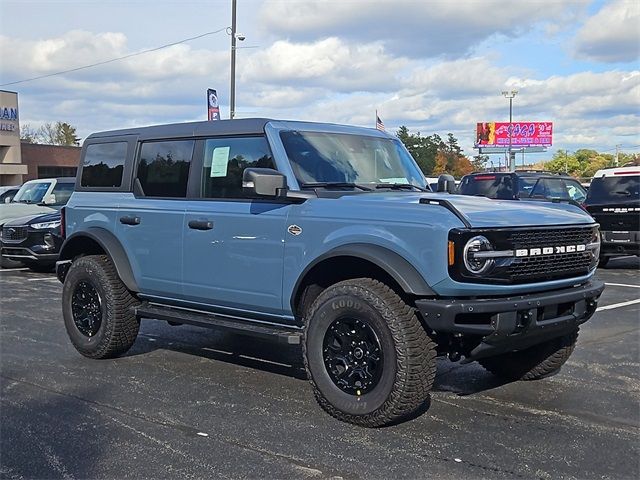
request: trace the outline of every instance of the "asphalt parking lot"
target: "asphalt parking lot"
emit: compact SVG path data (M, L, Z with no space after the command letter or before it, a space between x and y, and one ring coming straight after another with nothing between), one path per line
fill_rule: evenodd
M158 321L143 321L138 339L129 354L116 360L94 361L78 355L66 337L60 307L61 286L53 275L11 270L0 271L0 478L414 478L638 478L640 471L640 261L634 258L612 260L608 269L598 270L598 277L608 283L597 314L582 327L576 351L559 374L540 381L503 384L476 364L462 365L440 360L430 410L411 422L383 429L363 429L335 421L316 405L302 368L299 349L188 326L173 327Z

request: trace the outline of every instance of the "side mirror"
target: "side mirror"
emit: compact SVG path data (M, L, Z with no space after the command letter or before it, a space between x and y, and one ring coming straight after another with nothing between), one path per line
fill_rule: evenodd
M438 177L438 181L437 190L439 192L446 192L451 194L456 192L455 180L453 176L448 174L443 174Z
M275 197L286 195L287 185L286 177L281 173L275 170L266 168L246 168L243 173L243 179L242 184L244 193L250 196L258 196Z
M44 197L42 202L44 205L48 205L55 204L56 202L56 198L55 194L49 194Z

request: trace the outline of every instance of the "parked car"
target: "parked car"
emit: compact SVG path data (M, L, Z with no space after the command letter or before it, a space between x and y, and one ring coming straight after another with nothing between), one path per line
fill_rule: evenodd
M53 271L63 241L61 234L61 213L57 213L23 217L6 222L0 230L0 254L2 258L11 261L20 262L32 270L37 271Z
M62 206L66 204L73 191L75 183L75 178L71 177L56 178L33 180L24 183L20 188L10 203L0 203L0 229L8 221L26 216L58 212ZM0 256L0 268L14 268L21 265L19 262ZM3 243L0 239L0 249Z
M2 186L0 189L0 204L6 203L10 203L13 198L18 191L20 187L18 186Z
M429 192L418 166L398 138L377 130L341 125L260 119L242 119L155 126L94 134L85 139L76 188L62 215L65 239L56 270L62 285L62 309L66 330L73 346L87 358L107 358L124 354L135 342L141 317L216 328L302 345L305 367L319 405L338 419L370 428L401 421L425 406L436 374L436 355L448 355L451 360L479 361L489 371L508 379L540 379L559 370L575 347L579 326L594 314L604 284L593 277L598 262L599 238L596 222L583 210L573 204L501 201Z
M617 256L632 255L640 256L640 167L635 166L598 170L592 180L584 206L600 225L601 236L600 265L605 267L610 259Z
M475 173L464 176L461 180L458 190L458 194L482 196L495 199L550 199L571 200L581 204L586 198L586 190L579 181L569 176L555 174L548 172L526 171L515 171L517 172Z

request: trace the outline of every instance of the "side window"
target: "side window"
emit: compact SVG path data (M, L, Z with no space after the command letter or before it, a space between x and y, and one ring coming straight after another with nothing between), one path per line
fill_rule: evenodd
M237 137L235 138L223 138L207 139L205 143L201 190L201 198L243 198L242 179L243 173L246 168L275 168L272 155L265 137Z
M145 142L141 146L137 172L137 176L145 196L158 197L174 197L181 198L186 196L189 173L194 147L194 140L171 140L173 141Z
M70 197L74 190L74 184L70 183L65 183L57 182L52 191L52 194L55 195L55 205L65 205L68 201Z
M85 154L82 165L81 187L120 187L122 183L122 179L127 150L127 142L113 142L111 143L105 143L88 145Z

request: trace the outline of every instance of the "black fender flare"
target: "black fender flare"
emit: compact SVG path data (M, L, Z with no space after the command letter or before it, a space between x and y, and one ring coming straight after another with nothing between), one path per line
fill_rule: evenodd
M291 297L291 304L293 308L301 286L306 276L312 269L323 261L331 258L345 256L358 258L368 261L382 269L395 280L405 293L418 296L432 296L436 295L422 276L412 264L399 254L385 247L372 244L358 243L352 243L333 248L314 260L303 270L295 284Z
M60 261L71 260L79 254L85 253L79 245L83 238L87 238L98 244L111 259L121 280L130 291L135 292L140 292L136 281L127 255L122 245L115 235L108 230L98 227L89 227L88 229L77 232L67 237L62 246L59 258Z

